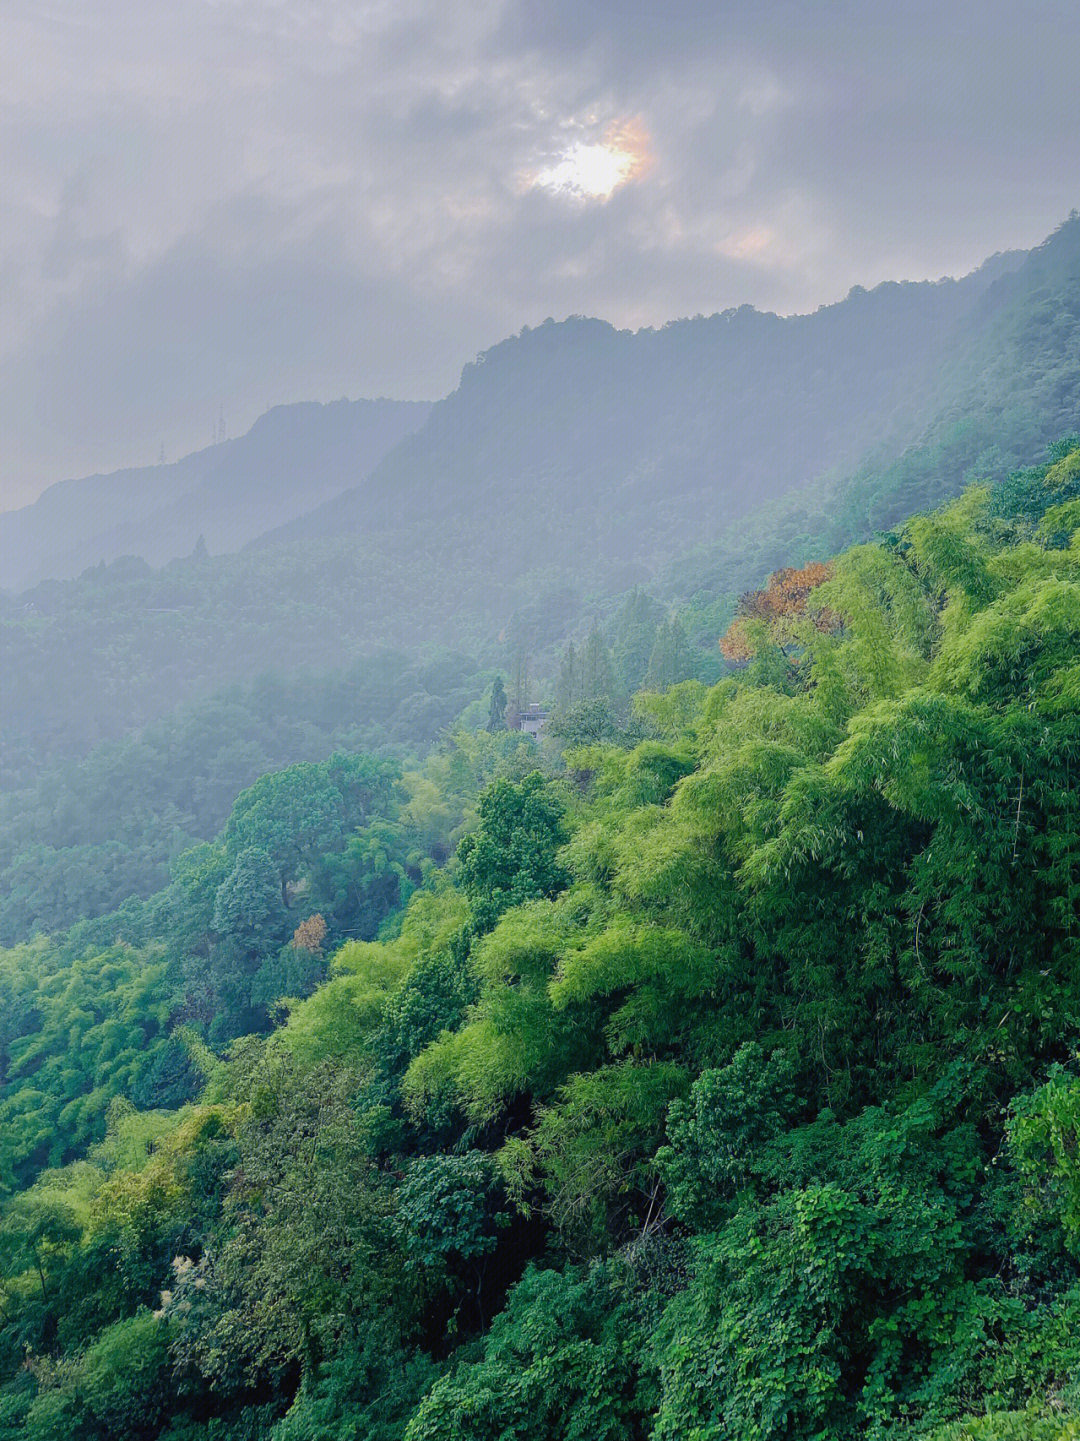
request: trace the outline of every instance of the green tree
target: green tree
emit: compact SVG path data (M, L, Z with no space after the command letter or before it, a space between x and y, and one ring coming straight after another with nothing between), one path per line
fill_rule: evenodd
M492 685L486 729L492 734L506 729L507 698L501 674L496 678Z
M281 943L289 923L281 892L279 870L266 848L250 846L240 850L230 872L217 891L212 922L214 930L221 938L230 940L249 953L262 954Z
M345 820L341 794L315 766L294 766L285 771L266 776L238 798L225 831L226 843L232 855L237 856L243 851L257 850L268 856L277 873L280 903L286 909L290 908L289 883L297 874L302 861L327 849L340 835Z
M462 839L457 852L459 880L473 907L478 925L487 930L508 907L538 898L554 896L567 883L567 875L555 857L565 837L564 808L550 783L537 771L517 783L504 779L497 780L480 796L478 828Z
M617 685L624 694L632 695L642 688L645 683L663 614L659 604L639 588L635 588L625 599L616 617L613 663Z
M581 697L580 657L571 641L562 655L556 689L556 708L562 712L578 702Z
M407 1268L421 1275L427 1295L445 1291L452 1306L468 1299L474 1324L484 1325L484 1288L490 1260L498 1249L500 1233L511 1224L497 1170L491 1157L475 1150L464 1154L417 1157L409 1165L397 1195L396 1228Z
M615 688L614 676L610 652L604 641L598 625L595 622L582 648L580 656L581 700L613 699Z
M644 684L649 690L665 690L687 679L691 671L691 663L687 639L682 625L678 617L673 615L667 618L656 630L654 643L651 649Z

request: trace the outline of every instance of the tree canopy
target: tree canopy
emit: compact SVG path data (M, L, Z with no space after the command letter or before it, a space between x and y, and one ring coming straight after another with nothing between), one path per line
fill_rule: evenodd
M562 676L595 692L564 696L562 734L534 741L488 723L489 700L420 762L342 751L267 773L242 792L217 831L174 857L168 885L148 898L0 954L0 1440L327 1441L547 1441L551 1438L1060 1441L1080 1435L1080 790L1080 449L1068 444L1000 489L980 486L820 565L779 572L717 625L735 664L716 684L661 668L655 649L678 655L671 619L633 596L613 633L593 626ZM599 705L607 719L589 729L576 705Z

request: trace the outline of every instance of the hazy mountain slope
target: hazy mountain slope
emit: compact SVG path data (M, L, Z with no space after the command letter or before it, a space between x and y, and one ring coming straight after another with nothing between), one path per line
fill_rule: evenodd
M64 482L50 488L33 505L0 516L0 586L16 590L46 578L75 576L88 566L124 555L138 555L157 565L191 552L201 535L212 554L236 550L268 526L280 524L352 486L396 444L424 421L430 408L426 403L343 400L329 404L307 403L278 407L261 417L246 435L199 451L175 463Z
M47 931L0 955L0 1428L1 1441L459 1441L716 1437L848 1441L1075 1441L1080 1434L1080 1184L1075 1167L1080 1023L1076 1002L1080 601L1080 448L1001 489L836 559L802 648L787 646L798 590L778 591L742 634L748 661L733 686L647 699L655 730L644 744L539 756L520 735L467 729L404 775L388 756L326 754L365 699L361 674L236 694L39 786L10 812L14 826L72 827L82 844L25 850L0 878L0 937ZM407 678L389 657L372 688L408 726L413 684L436 709L468 680L468 662ZM223 782L290 747L312 756L226 801ZM612 714L610 686L586 707Z
M720 536L669 564L662 585L667 594L680 597L696 590L740 592L780 565L824 557L953 495L967 482L978 479L1001 480L1014 470L1044 459L1047 444L1080 430L1080 219L1073 217L986 290L961 324L934 371L933 400L910 443L898 455L872 451L854 470L768 503Z
M1001 257L962 281L883 285L806 316L784 319L747 308L634 334L593 319L550 323L500 344L465 370L458 390L435 407L425 426L386 458L363 483L258 543L387 531L401 544L416 527L438 533L452 549L484 527L493 562L507 567L584 566L610 575L629 564L653 568L690 544L721 531L762 501L857 465L871 446L901 449L932 399L936 361L997 275L1023 257Z

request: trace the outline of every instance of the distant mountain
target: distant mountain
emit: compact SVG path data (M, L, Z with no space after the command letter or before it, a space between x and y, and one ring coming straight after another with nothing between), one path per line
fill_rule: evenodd
M306 403L277 407L260 418L246 435L198 451L175 463L62 482L49 488L33 505L0 515L0 588L18 590L44 579L73 577L92 565L135 554L156 565L191 552L201 537L211 553L233 552L270 526L279 525L356 484L386 453L427 419L429 404L380 400L340 401L328 404Z
M857 467L871 450L883 458L898 454L918 433L938 399L935 382L941 361L995 282L1025 263L1023 253L996 257L964 280L881 285L805 316L783 318L747 307L632 334L591 318L547 323L496 346L465 369L458 390L434 407L425 425L394 450L360 484L258 540L260 546L351 535L435 557L441 553L455 570L464 550L509 575L555 567L606 586L620 576L645 575L691 545L714 538L761 503Z

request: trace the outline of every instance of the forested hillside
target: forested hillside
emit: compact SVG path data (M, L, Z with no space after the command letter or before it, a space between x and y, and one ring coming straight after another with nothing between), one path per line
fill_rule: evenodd
M417 764L348 750L264 775L239 796L216 835L173 859L166 889L121 911L0 953L0 1438L175 1441L506 1441L933 1437L937 1441L1062 1441L1080 1434L1080 1069L1080 799L1080 447L1066 439L1046 462L898 524L873 541L757 581L712 635L732 672L715 684L679 679L681 632L640 592L626 600L618 638L596 625L558 664L558 707L543 746L504 728L501 681L476 716ZM618 692L644 683L628 713Z
M49 488L33 505L0 514L0 590L19 592L42 580L72 578L93 565L135 555L155 565L190 554L200 542L214 554L236 550L269 527L283 523L356 484L393 446L423 423L430 406L419 403L344 400L327 405L299 404L277 407L261 417L247 434L233 440L224 440L175 462L60 483Z
M960 328L935 378L935 401L916 440L894 459L880 454L867 458L849 475L788 496L730 530L715 547L701 547L696 558L681 557L666 577L664 590L683 595L696 584L709 591L744 588L773 567L828 554L858 538L866 537L954 493L965 480L991 478L1000 481L1038 455L1047 435L1063 435L1075 428L1080 404L1080 221L1074 216L1018 266L999 278Z
M0 599L0 667L15 682L0 689L4 784L23 784L58 757L77 757L230 685L269 671L338 670L382 649L469 652L484 665L508 664L508 651L524 650L536 675L553 686L559 649L599 617L607 626L628 591L642 584L683 619L703 655L714 654L715 619L732 598L781 565L825 556L984 476L997 480L1040 456L1046 437L1068 432L1080 402L1076 317L1080 280L1080 221L1072 220L1031 254L999 257L961 282L883 286L807 316L784 320L745 309L633 335L586 319L544 326L497 347L465 372L461 386L350 495L234 555L189 555L158 569L131 557ZM305 466L274 428L294 424L288 410L256 427L279 489ZM318 454L337 407L305 410L296 428Z
M0 792L0 945L108 912L131 897L147 897L167 883L170 862L197 841L211 839L225 821L238 794L260 776L295 762L319 761L344 748L388 755L423 754L470 703L478 703L485 681L471 658L448 652L425 663L387 652L338 671L263 675L249 686L228 688L207 699L172 712L135 735L97 745L86 756L55 761Z
M583 316L545 324L495 346L464 370L458 390L435 407L426 425L390 455L363 484L259 542L387 532L395 543L403 530L450 533L454 544L470 543L469 527L487 512L504 514L506 523L486 539L496 561L514 570L553 565L600 576L609 586L627 566L651 569L703 537L712 537L762 503L828 474L845 475L873 448L888 451L913 441L917 416L934 397L937 360L997 277L1024 257L999 257L963 280L856 289L844 301L807 315L784 318L746 307L634 333Z
M107 913L127 899L146 898L167 882L169 863L196 841L213 838L239 793L262 775L295 762L323 760L336 749L362 750L401 762L426 756L452 722L475 724L485 718L481 696L491 676L473 658L444 649L423 660L385 651L341 669L263 672L251 685L227 687L206 699L174 710L136 734L98 742L85 755L6 752L5 786L0 792L0 945ZM626 733L631 697L642 685L667 686L691 677L715 678L724 665L719 655L705 655L677 614L671 614L641 590L630 592L602 630L596 620L578 648L571 640L559 658L558 677L548 682L558 706L552 729L602 739ZM519 710L530 696L529 657L519 644L507 704ZM687 614L694 633L715 648L715 628L731 607L713 605Z

